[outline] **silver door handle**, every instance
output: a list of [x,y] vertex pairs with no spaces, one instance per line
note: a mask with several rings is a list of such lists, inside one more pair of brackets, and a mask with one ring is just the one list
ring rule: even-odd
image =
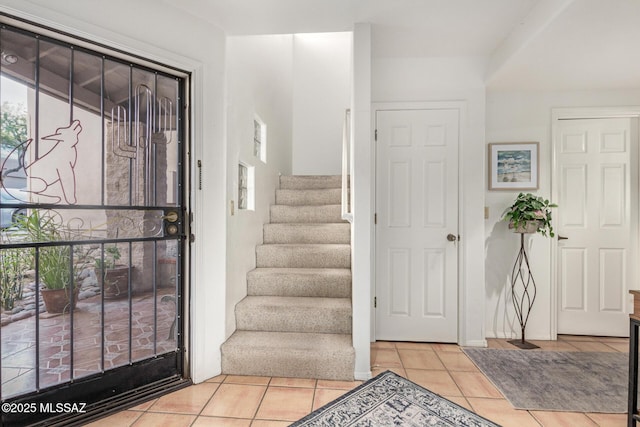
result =
[[447,240],[451,242],[456,242],[458,239],[458,237],[450,233],[450,234],[447,235]]

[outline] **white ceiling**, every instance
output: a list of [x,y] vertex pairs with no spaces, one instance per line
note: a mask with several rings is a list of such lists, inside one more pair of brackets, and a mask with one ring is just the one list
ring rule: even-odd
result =
[[575,0],[537,36],[506,64],[503,71],[495,73],[493,85],[506,88],[521,86],[524,79],[530,88],[611,89],[640,88],[640,0]]
[[494,89],[562,89],[567,90],[640,88],[640,0],[163,0],[164,2],[217,25],[229,35],[279,34],[350,31],[357,22],[372,23],[373,57],[417,57],[462,56],[485,57],[489,64],[486,77],[488,87]]

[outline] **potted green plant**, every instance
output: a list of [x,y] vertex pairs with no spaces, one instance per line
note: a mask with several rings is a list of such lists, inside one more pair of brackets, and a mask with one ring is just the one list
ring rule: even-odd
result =
[[129,284],[129,266],[117,263],[121,257],[121,253],[116,245],[104,248],[102,256],[95,259],[95,272],[99,286],[101,287],[105,298],[110,299],[126,296]]
[[555,236],[551,222],[552,218],[551,208],[557,207],[557,205],[542,197],[529,193],[520,193],[514,202],[503,214],[503,220],[509,221],[509,227],[520,233],[533,233],[537,232],[545,236],[553,237]]
[[[46,311],[50,313],[63,313],[75,307],[79,290],[79,286],[71,286],[76,283],[79,272],[78,266],[73,263],[72,251],[70,245],[41,246],[36,253],[36,263],[39,280],[44,286],[41,292]],[[17,220],[17,228],[32,242],[46,243],[66,240],[64,230],[60,221],[49,211],[42,213],[35,208],[29,215],[24,215]]]

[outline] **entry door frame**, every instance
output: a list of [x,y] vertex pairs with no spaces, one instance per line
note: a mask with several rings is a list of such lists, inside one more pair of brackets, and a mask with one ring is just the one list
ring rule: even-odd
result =
[[[179,127],[182,140],[182,148],[178,156],[181,165],[177,171],[181,180],[181,190],[177,195],[183,215],[180,243],[182,250],[176,267],[179,269],[183,285],[182,294],[176,303],[182,306],[178,320],[181,326],[180,349],[174,357],[180,360],[181,370],[181,378],[177,381],[172,377],[164,383],[164,391],[156,391],[162,387],[161,380],[155,383],[156,388],[148,392],[154,395],[160,395],[171,389],[178,389],[190,384],[195,377],[192,351],[195,310],[191,304],[194,269],[202,264],[197,264],[193,254],[198,244],[189,239],[195,224],[203,223],[204,214],[192,219],[190,214],[195,205],[194,199],[202,200],[202,193],[195,191],[195,164],[204,147],[203,138],[197,138],[202,132],[202,125],[194,126],[195,115],[193,106],[201,107],[203,97],[195,90],[196,84],[202,85],[202,65],[175,55],[161,56],[149,52],[146,47],[134,42],[122,45],[94,33],[89,37],[74,28],[81,28],[79,24],[69,28],[17,10],[10,10],[11,15],[0,5],[0,21],[12,27],[49,37],[59,42],[82,47],[95,52],[107,53],[109,57],[119,59],[136,58],[135,64],[181,78],[184,82],[179,94],[183,101],[184,113]],[[106,384],[113,383],[111,387],[115,390],[122,384],[130,384],[112,375],[110,370],[102,373],[103,377],[98,379]],[[121,403],[131,403],[130,393],[124,393],[109,401],[110,409]],[[93,419],[96,413],[104,413],[104,408],[86,410],[86,420]],[[46,403],[49,395],[46,390],[35,397]],[[129,365],[134,369],[151,359],[146,359]],[[76,383],[94,381],[91,377],[78,379]],[[200,316],[210,312],[210,307],[199,312]],[[202,351],[199,358],[210,360]],[[199,378],[204,375],[205,379],[213,375],[205,372]],[[67,397],[80,401],[70,393]],[[51,387],[59,390],[61,384]],[[71,22],[79,23],[75,18],[71,18]],[[197,204],[202,210],[202,203]],[[32,395],[24,395],[31,399]]]
[[[458,223],[457,260],[458,303],[457,308],[457,341],[459,345],[466,335],[466,283],[464,279],[465,254],[464,205],[464,190],[463,162],[465,146],[467,115],[467,104],[463,101],[419,101],[415,102],[390,102],[372,103],[371,114],[372,155],[371,164],[373,173],[371,179],[372,196],[374,212],[377,208],[377,149],[375,137],[377,124],[376,119],[377,111],[428,110],[458,109]],[[375,261],[377,257],[377,239],[376,224],[373,224],[371,257],[373,261],[371,267],[371,294],[376,297],[377,282]],[[375,306],[372,311],[371,322],[371,340],[376,342],[376,324],[377,314]]]
[[[551,200],[558,200],[559,193],[557,171],[558,161],[556,157],[556,141],[559,131],[559,123],[563,120],[580,119],[635,118],[637,127],[635,131],[637,145],[640,138],[640,106],[626,106],[624,107],[587,107],[565,108],[553,108],[551,112],[551,157],[552,161],[551,168]],[[559,287],[558,278],[558,240],[554,238],[551,245],[551,269],[550,292],[550,340],[557,340],[558,332]],[[640,212],[640,197],[637,206],[632,206],[632,219],[636,219],[632,224],[632,231],[635,235],[634,255],[639,256],[638,245],[640,241],[638,212]],[[638,182],[639,178],[638,168],[632,169],[630,179]],[[640,166],[639,151],[640,147],[636,146],[635,153],[636,165]],[[627,295],[628,307],[632,307],[632,297]],[[637,214],[633,215],[634,209]],[[630,282],[629,287],[634,285]],[[631,143],[635,143],[632,138]]]

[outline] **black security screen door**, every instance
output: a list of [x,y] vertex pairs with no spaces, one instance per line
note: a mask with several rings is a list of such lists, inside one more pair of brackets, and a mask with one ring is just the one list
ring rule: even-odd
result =
[[1,62],[0,66],[2,199],[0,303],[2,312],[0,329],[2,425],[23,425],[45,419],[53,420],[100,410],[184,384],[184,351],[182,304],[184,284],[184,155],[186,75],[117,54],[43,30],[5,25],[0,26]]

